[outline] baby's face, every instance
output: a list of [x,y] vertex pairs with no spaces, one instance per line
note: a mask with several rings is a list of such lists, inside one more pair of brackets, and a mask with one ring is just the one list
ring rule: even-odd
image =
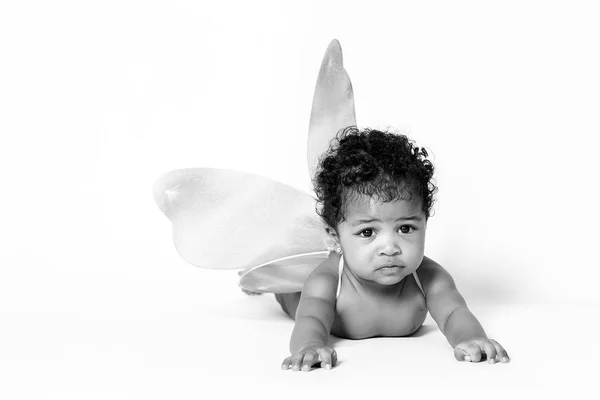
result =
[[346,219],[337,226],[338,240],[342,248],[344,258],[349,269],[358,278],[369,282],[385,285],[392,285],[399,282],[406,276],[413,273],[421,264],[424,254],[425,236],[427,223],[420,198],[411,201],[401,200],[385,203],[379,203],[366,195],[348,204],[345,215]]

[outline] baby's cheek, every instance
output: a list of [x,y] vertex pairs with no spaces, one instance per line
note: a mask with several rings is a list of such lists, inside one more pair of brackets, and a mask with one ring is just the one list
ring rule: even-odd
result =
[[414,268],[415,269],[419,267],[423,260],[424,256],[424,248],[419,248],[421,249],[415,249],[415,250],[410,256],[410,267]]

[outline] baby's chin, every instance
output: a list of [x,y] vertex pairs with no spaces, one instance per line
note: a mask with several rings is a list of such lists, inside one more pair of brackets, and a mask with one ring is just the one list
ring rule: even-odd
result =
[[373,284],[384,286],[391,286],[399,283],[407,276],[415,272],[418,266],[410,265],[396,265],[384,267],[380,266],[372,267],[369,271],[365,270],[356,270],[347,265],[348,268],[358,279],[369,282]]
[[384,285],[392,285],[398,283],[411,274],[416,271],[417,267],[411,266],[392,266],[388,267],[378,268],[373,271],[372,276],[375,281]]
[[370,281],[371,280],[382,285],[387,286],[396,284],[400,282],[407,276],[412,272],[407,267],[401,266],[393,266],[391,267],[378,268],[372,272]]
[[381,267],[376,269],[374,273],[384,276],[397,276],[402,274],[405,272],[406,268],[405,266],[401,266],[393,265],[395,266]]

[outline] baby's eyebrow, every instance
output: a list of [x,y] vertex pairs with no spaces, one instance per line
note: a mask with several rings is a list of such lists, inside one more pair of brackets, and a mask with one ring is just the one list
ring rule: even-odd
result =
[[366,219],[359,219],[351,223],[352,226],[356,226],[367,223],[374,222],[381,222],[381,220],[374,218],[370,219],[368,218]]
[[396,221],[405,220],[421,221],[423,220],[422,216],[417,215],[413,215],[411,216],[398,218]]
[[[359,219],[351,223],[352,226],[356,226],[367,223],[376,222],[382,222],[382,221],[376,218],[362,218],[364,219]],[[396,222],[401,221],[422,221],[423,219],[421,216],[417,215],[411,215],[413,216],[401,217],[397,219],[396,218]]]

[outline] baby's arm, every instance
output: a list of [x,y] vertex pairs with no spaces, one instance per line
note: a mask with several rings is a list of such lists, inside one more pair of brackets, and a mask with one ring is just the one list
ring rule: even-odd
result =
[[338,281],[337,263],[339,262],[339,256],[333,254],[306,279],[295,316],[295,323],[290,342],[290,351],[292,355],[284,360],[282,368],[287,369],[291,367],[294,370],[309,370],[316,362],[321,362],[325,369],[335,366],[337,358],[334,350],[327,346],[330,331],[335,315],[336,294]]
[[427,305],[431,315],[450,344],[455,350],[455,357],[461,361],[480,361],[484,352],[489,362],[494,362],[497,355],[502,362],[508,362],[508,355],[502,346],[494,340],[488,338],[482,326],[468,308],[464,299],[458,291],[450,274],[438,264],[425,257],[422,265],[426,278],[425,288]]

